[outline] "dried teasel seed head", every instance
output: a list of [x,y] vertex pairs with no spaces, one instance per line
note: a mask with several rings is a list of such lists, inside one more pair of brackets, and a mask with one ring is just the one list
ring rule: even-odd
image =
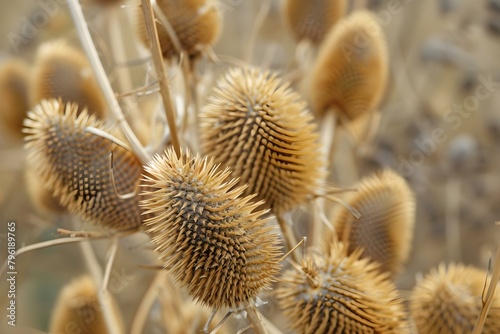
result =
[[388,74],[388,63],[387,46],[381,29],[374,16],[368,12],[358,11],[338,22],[329,33],[321,47],[312,75],[311,94],[312,104],[320,117],[330,109],[337,112],[340,120],[353,120],[361,115],[377,108],[385,91]]
[[14,58],[5,62],[0,65],[0,122],[3,132],[7,133],[17,140],[22,139],[22,131],[23,121],[29,108],[28,90],[29,74],[29,66],[23,61]]
[[[417,284],[412,293],[410,301],[410,311],[419,333],[438,334],[444,334],[471,333],[480,312],[482,304],[482,294],[488,272],[459,264],[451,264],[447,266],[442,263],[439,267],[435,268],[422,280]],[[493,302],[485,322],[482,333],[487,334],[500,333],[500,286],[497,285]]]
[[145,191],[141,194],[146,198],[141,202],[146,214],[150,214],[154,217],[145,220],[146,232],[151,236],[165,268],[169,270],[176,281],[186,288],[189,295],[205,305],[217,309],[224,307],[236,308],[249,302],[272,283],[274,275],[280,270],[278,239],[273,227],[266,226],[268,219],[260,218],[267,212],[254,210],[260,203],[254,203],[250,201],[253,196],[241,197],[244,187],[236,187],[237,179],[228,179],[230,170],[219,171],[213,161],[191,156],[189,152],[183,153],[179,159],[171,148],[162,156],[156,156],[145,169],[148,174],[144,178]]
[[38,50],[35,61],[31,84],[31,105],[33,107],[45,99],[60,99],[65,103],[75,103],[78,107],[78,113],[87,108],[88,113],[96,116],[101,119],[105,118],[107,111],[106,103],[95,78],[94,77],[89,63],[83,52],[61,41],[44,43]]
[[284,12],[285,18],[294,35],[298,40],[302,40],[306,39],[311,41],[315,44],[320,44],[329,31],[339,19],[344,16],[346,9],[346,0],[311,0],[307,1],[301,0],[286,0],[284,3]]
[[[167,19],[179,41],[181,49],[186,52],[189,57],[197,57],[200,53],[204,45],[212,45],[217,39],[221,30],[222,18],[217,0],[157,0],[158,5]],[[164,58],[169,59],[175,56],[179,56],[178,52],[167,31],[159,22],[157,26],[159,40]],[[137,29],[140,39],[148,46],[148,38],[143,16],[142,10],[138,11],[138,24]]]
[[383,270],[394,274],[400,269],[402,264],[406,261],[409,255],[415,219],[415,199],[413,193],[404,179],[394,172],[388,169],[363,179],[346,201],[353,208],[360,212],[361,216],[358,220],[344,207],[340,207],[333,221],[336,233],[341,240],[348,244],[348,252],[352,254],[358,247],[362,249],[362,257],[378,262]]
[[111,307],[115,314],[119,316],[118,308],[114,299],[109,299],[109,303],[101,305],[98,299],[98,291],[94,283],[90,277],[86,276],[82,276],[64,287],[61,292],[52,313],[50,328],[50,333],[65,333],[69,330],[76,333],[87,334],[104,334],[108,333],[105,323],[103,314],[102,307]]
[[121,230],[138,228],[142,221],[137,195],[142,167],[140,162],[133,153],[107,139],[86,131],[89,126],[113,135],[114,133],[105,127],[103,123],[83,111],[77,116],[78,107],[73,104],[64,104],[60,101],[52,100],[44,100],[29,113],[25,122],[26,142],[25,147],[28,153],[28,162],[63,205],[72,213],[79,215],[84,219],[113,230]]
[[38,211],[49,214],[63,214],[67,212],[64,206],[60,205],[58,198],[54,196],[52,191],[47,187],[32,168],[25,168],[25,180],[28,193],[34,205]]
[[394,284],[388,279],[387,275],[379,272],[377,264],[359,258],[359,251],[349,255],[341,242],[331,246],[328,252],[324,254],[311,254],[302,261],[300,268],[290,269],[284,273],[276,292],[280,307],[291,327],[299,333],[386,333],[409,333],[403,302],[399,297]]
[[306,109],[306,105],[297,93],[293,91],[274,74],[253,69],[234,68],[218,81],[212,95],[200,115],[202,147],[204,153],[215,158],[216,162],[230,167],[241,182],[249,185],[244,194],[258,194],[258,200],[265,200],[265,207],[270,208],[276,213],[285,212],[304,202],[307,196],[313,194],[321,179],[323,168],[319,147],[316,127],[312,122],[312,116]]

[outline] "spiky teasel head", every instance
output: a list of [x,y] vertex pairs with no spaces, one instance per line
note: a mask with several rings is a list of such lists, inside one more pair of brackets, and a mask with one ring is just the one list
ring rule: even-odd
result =
[[239,178],[242,184],[248,184],[245,194],[258,194],[258,200],[265,200],[265,207],[270,208],[276,213],[285,212],[304,202],[307,196],[311,195],[318,186],[323,170],[316,129],[305,103],[300,96],[279,79],[277,75],[255,69],[234,68],[218,81],[207,104],[203,109],[200,116],[202,147],[204,153],[215,158],[216,162],[230,167]]
[[52,313],[50,328],[50,333],[66,333],[70,331],[77,333],[88,334],[104,334],[108,333],[105,323],[103,314],[102,307],[109,307],[118,316],[118,308],[114,299],[109,299],[109,303],[103,305],[99,303],[98,296],[98,291],[94,283],[90,277],[83,276],[76,279],[62,289]]
[[14,58],[5,62],[0,65],[0,123],[5,133],[9,133],[13,138],[22,139],[22,126],[26,113],[29,109],[28,94],[29,70],[29,66],[23,61]]
[[358,252],[348,255],[346,249],[341,242],[330,246],[329,251],[324,254],[314,253],[302,260],[301,266],[289,270],[284,273],[276,292],[280,307],[292,328],[300,333],[381,333],[409,333],[403,304],[393,283],[388,279],[387,275],[379,272],[377,264],[370,262],[366,259],[360,259]]
[[106,103],[92,71],[89,63],[83,52],[61,41],[44,43],[38,50],[35,61],[31,84],[31,95],[30,100],[33,107],[45,99],[60,99],[65,103],[75,103],[78,107],[78,113],[87,108],[88,113],[96,116],[101,119],[105,118],[107,111]]
[[285,18],[294,35],[298,40],[302,40],[306,39],[311,41],[315,44],[320,44],[331,28],[338,20],[344,16],[346,9],[346,0],[311,0],[307,1],[301,0],[286,0],[284,3],[284,12]]
[[334,110],[339,113],[339,119],[351,121],[363,114],[373,110],[378,106],[385,91],[388,74],[388,62],[387,47],[383,33],[374,16],[368,12],[358,11],[338,22],[329,33],[321,47],[312,75],[311,94],[311,99],[316,112],[321,116],[330,109]]
[[[205,45],[212,45],[217,39],[221,30],[222,18],[217,0],[157,0],[157,3],[173,29],[179,41],[181,49],[187,53],[187,55],[193,58],[198,56],[201,51],[201,47]],[[169,59],[175,56],[179,57],[178,52],[167,31],[159,22],[157,26],[159,40],[164,58]],[[138,10],[138,25],[137,29],[140,39],[148,46],[148,38],[143,16],[142,10]]]
[[176,281],[186,288],[189,295],[208,306],[217,309],[224,307],[237,308],[249,302],[272,283],[274,275],[280,270],[278,239],[272,227],[266,226],[268,219],[263,219],[264,211],[254,211],[260,203],[250,202],[253,196],[241,197],[245,187],[236,187],[237,180],[228,178],[230,173],[228,169],[219,171],[213,161],[206,158],[192,157],[188,151],[177,157],[171,148],[162,156],[156,156],[145,169],[148,174],[144,178],[145,191],[141,194],[146,198],[142,203],[146,214],[152,214],[152,218],[146,219],[147,233],[151,236],[165,268],[171,272]]
[[85,110],[77,116],[78,107],[73,104],[65,104],[56,100],[45,100],[33,110],[29,112],[25,124],[24,132],[27,133],[25,148],[28,153],[28,162],[41,178],[44,183],[70,212],[106,228],[114,230],[121,230],[138,228],[142,221],[136,194],[142,171],[142,165],[136,156],[128,150],[110,140],[86,131],[89,126],[113,135],[111,131],[93,116],[89,116]]
[[[480,312],[482,304],[482,294],[488,272],[459,264],[453,264],[447,265],[442,264],[435,268],[422,280],[417,284],[412,293],[410,303],[411,314],[420,333],[439,334],[471,333]],[[500,333],[500,286],[497,285],[493,302],[485,322],[482,333],[487,334]]]
[[355,219],[347,209],[340,207],[333,221],[336,233],[340,239],[347,243],[349,254],[359,248],[362,249],[362,257],[370,259],[379,263],[382,270],[395,274],[409,255],[415,218],[415,199],[413,193],[404,179],[396,173],[390,170],[385,170],[363,179],[347,200],[347,203],[361,214],[360,219]]

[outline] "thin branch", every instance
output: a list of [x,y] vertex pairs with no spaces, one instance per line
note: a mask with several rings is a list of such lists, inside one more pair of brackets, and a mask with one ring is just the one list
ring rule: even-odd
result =
[[172,145],[178,157],[180,157],[181,151],[176,127],[174,110],[170,93],[169,85],[164,64],[159,40],[152,7],[150,0],[141,0],[142,8],[147,34],[149,37],[151,44],[151,50],[160,88],[160,93],[162,98],[170,132]]

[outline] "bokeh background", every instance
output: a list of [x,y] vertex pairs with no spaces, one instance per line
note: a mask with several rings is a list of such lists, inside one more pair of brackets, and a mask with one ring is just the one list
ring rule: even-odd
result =
[[[353,161],[340,162],[335,179],[337,184],[348,187],[364,176],[381,168],[389,167],[399,172],[407,179],[417,197],[417,214],[411,256],[397,281],[404,294],[413,287],[417,279],[441,262],[461,262],[485,269],[500,240],[500,233],[494,222],[500,217],[500,0],[373,0],[364,2],[353,1],[352,6],[365,5],[380,17],[389,47],[390,83],[380,108],[381,120],[375,137]],[[215,47],[215,53],[249,61],[254,65],[269,68],[286,75],[296,68],[295,53],[296,44],[282,18],[280,1],[274,0],[269,13],[258,32],[254,51],[248,55],[248,40],[263,0],[222,0],[224,11],[224,29]],[[73,278],[86,272],[77,245],[65,245],[21,255],[17,260],[17,320],[19,333],[46,331],[51,311],[59,289]],[[5,234],[7,221],[17,221],[17,247],[56,237],[56,226],[67,226],[67,217],[56,217],[37,212],[27,194],[24,173],[24,156],[21,143],[11,138],[2,130],[0,137],[0,258],[4,259],[6,252]],[[38,46],[49,39],[62,38],[79,43],[63,0],[18,1],[0,1],[0,61],[9,57],[20,57],[31,63]],[[138,302],[153,274],[138,265],[155,263],[145,237],[133,236],[122,240],[111,283],[127,324],[133,316]],[[48,22],[37,28],[37,32],[19,44],[12,43],[12,34],[21,35],[26,20],[32,20],[44,3],[54,6],[54,14]],[[110,11],[99,9],[85,1],[85,12],[92,27],[98,32]],[[109,241],[97,241],[93,243],[100,260],[104,262]],[[124,21],[130,17],[125,12],[134,8],[136,2],[125,0],[118,14]],[[134,39],[133,24],[122,24],[127,41]],[[3,278],[0,282],[0,305],[4,311],[6,283]],[[304,81],[295,85],[306,96],[307,73]],[[0,332],[9,334],[12,328],[6,328],[3,310]],[[486,98],[477,99],[477,91],[486,89],[489,93]],[[441,133],[439,142],[432,139],[435,130]],[[154,307],[152,317],[158,317],[159,307]],[[146,331],[155,334],[159,330],[153,326]],[[337,159],[342,160],[342,144]],[[357,166],[353,172],[349,164]],[[462,113],[457,111],[463,105]]]

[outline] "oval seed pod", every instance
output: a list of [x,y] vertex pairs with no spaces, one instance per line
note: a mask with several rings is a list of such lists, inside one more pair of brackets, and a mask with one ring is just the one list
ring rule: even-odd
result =
[[298,40],[302,40],[306,39],[311,41],[315,44],[320,44],[329,31],[339,19],[344,16],[346,9],[346,0],[311,0],[307,1],[301,0],[286,0],[284,3],[284,13],[287,24],[291,29],[294,35]]
[[309,334],[338,333],[375,333],[384,334],[409,333],[403,302],[399,297],[394,284],[388,279],[387,275],[379,272],[377,264],[359,258],[359,251],[349,255],[341,242],[331,246],[329,252],[325,254],[312,254],[303,260],[300,267],[291,269],[285,272],[276,291],[279,304],[290,326],[299,333]]
[[[217,39],[221,29],[222,21],[222,17],[216,0],[157,0],[157,3],[170,24],[176,35],[180,44],[181,49],[186,52],[188,56],[195,57],[199,55],[203,45],[212,45]],[[175,56],[179,56],[178,52],[167,31],[159,22],[157,26],[159,40],[164,58],[169,59]],[[138,11],[138,25],[137,30],[140,38],[147,46],[149,42],[144,22],[142,10]]]
[[33,110],[29,112],[25,124],[26,141],[25,148],[28,153],[28,162],[63,205],[72,213],[106,228],[117,230],[122,230],[138,228],[142,221],[137,194],[143,165],[133,153],[109,140],[86,131],[86,127],[93,127],[113,135],[99,120],[83,111],[77,116],[78,106],[71,104],[64,104],[60,101],[52,100],[45,100]]
[[[462,334],[471,333],[480,312],[482,304],[482,294],[488,272],[471,267],[458,264],[441,265],[435,268],[422,280],[417,284],[412,293],[410,301],[410,311],[419,333],[438,334]],[[493,302],[481,333],[488,334],[500,333],[500,286],[497,285]]]
[[368,12],[360,11],[354,13],[338,22],[330,31],[320,49],[316,63],[312,73],[311,88],[311,99],[316,112],[321,116],[330,109],[337,112],[340,120],[353,120],[361,115],[377,108],[386,89],[388,73],[388,63],[387,46],[381,29],[374,16]]
[[408,258],[412,239],[415,219],[415,199],[413,193],[404,179],[395,172],[387,170],[381,172],[362,179],[356,189],[346,201],[353,208],[360,212],[361,216],[357,221],[347,209],[340,207],[333,221],[336,233],[341,240],[347,244],[349,253],[353,253],[358,248],[362,249],[362,257],[378,262],[382,270],[393,274],[397,272]]
[[[50,328],[50,333],[66,333],[97,334],[107,334],[108,332],[105,324],[102,307],[111,307],[118,316],[118,308],[114,299],[110,299],[110,303],[103,305],[100,304],[98,298],[98,291],[93,281],[87,276],[82,276],[64,287],[61,292],[52,313]],[[124,324],[120,324],[122,328]]]
[[65,103],[75,103],[78,107],[78,113],[87,108],[88,113],[94,115],[98,118],[105,118],[107,111],[106,103],[86,57],[81,51],[66,44],[59,41],[46,43],[41,46],[37,52],[32,76],[31,87],[31,95],[30,99],[32,108],[45,99],[60,99]]
[[29,72],[29,66],[23,61],[14,58],[5,62],[0,65],[0,122],[2,130],[17,139],[22,139],[22,133],[23,121],[29,108],[28,92]]
[[249,202],[253,196],[241,197],[244,187],[235,187],[237,179],[228,179],[230,170],[219,171],[213,161],[206,158],[192,157],[188,151],[178,158],[171,148],[162,156],[156,156],[145,169],[148,174],[144,178],[145,191],[141,193],[146,199],[140,203],[151,217],[145,220],[146,232],[150,235],[164,265],[171,272],[173,279],[187,289],[188,294],[207,306],[217,309],[224,307],[237,308],[249,302],[272,283],[274,275],[280,270],[278,239],[273,227],[266,226],[268,219],[260,218],[267,212],[254,210],[260,203]]
[[318,188],[323,172],[323,164],[319,148],[318,137],[312,116],[306,109],[306,105],[297,93],[293,91],[274,74],[253,69],[234,68],[218,81],[207,104],[203,109],[200,116],[202,149],[204,153],[215,158],[216,162],[231,168],[236,176],[240,178],[240,184],[248,183],[245,194],[258,194],[258,200],[265,200],[265,207],[270,208],[276,213],[285,212],[304,202]]

